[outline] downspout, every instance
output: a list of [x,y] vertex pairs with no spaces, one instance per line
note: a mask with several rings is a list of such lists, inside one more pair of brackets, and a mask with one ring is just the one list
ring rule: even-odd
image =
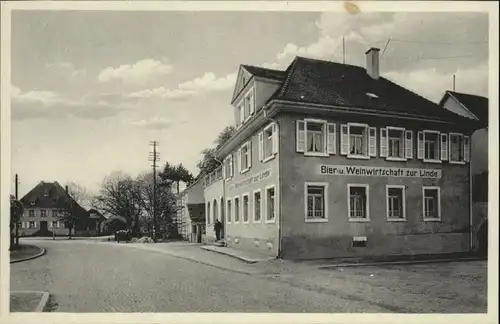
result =
[[[280,183],[281,175],[281,170],[280,166],[281,160],[279,155],[278,157],[277,165],[278,173],[278,182],[276,186],[278,190],[276,195],[279,201],[277,214],[279,215],[278,222],[278,249],[277,258],[282,258],[282,212],[281,214],[282,209],[281,188],[281,181]],[[266,108],[269,108],[269,105],[265,105],[262,109],[264,110],[264,117],[268,120],[275,123],[277,125],[278,147],[278,152],[281,152],[281,149],[279,147],[281,144],[279,133],[280,133],[280,128],[278,123],[274,118],[268,117]]]
[[473,242],[473,196],[472,198],[473,192],[473,183],[472,185],[473,179],[471,170],[472,158],[471,160],[472,152],[472,136],[474,132],[473,131],[470,135],[469,140],[469,160],[468,164],[469,174],[469,252],[473,252],[474,245]]
[[[222,174],[223,194],[222,193],[223,200],[223,206],[220,206],[221,211],[220,216],[223,212],[224,214],[224,222],[225,224],[226,223],[226,219],[227,215],[225,213],[225,207],[227,203],[226,200],[226,177],[223,162],[218,159],[214,156],[214,160],[218,163],[219,163],[219,166],[222,166]],[[226,245],[226,226],[223,224],[224,245]],[[219,200],[219,205],[220,205],[220,201]]]

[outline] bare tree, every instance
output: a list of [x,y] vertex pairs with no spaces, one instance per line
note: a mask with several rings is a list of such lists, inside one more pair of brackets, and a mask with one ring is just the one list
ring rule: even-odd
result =
[[68,188],[68,194],[81,206],[85,208],[90,208],[91,204],[91,201],[90,196],[86,188],[83,186],[75,182],[71,181],[66,183],[66,185]]

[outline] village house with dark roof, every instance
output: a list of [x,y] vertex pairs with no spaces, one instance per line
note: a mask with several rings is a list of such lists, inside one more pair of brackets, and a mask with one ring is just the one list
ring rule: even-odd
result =
[[61,217],[61,213],[71,207],[75,214],[77,219],[73,228],[73,233],[87,230],[88,212],[75,201],[69,194],[67,188],[63,188],[57,181],[53,182],[47,182],[41,181],[20,200],[24,207],[24,212],[21,218],[21,227],[19,232],[21,236],[25,236],[38,235],[42,236],[51,235],[68,235],[68,225]]
[[236,132],[216,153],[223,166],[207,177],[204,190],[206,214],[206,242],[215,241],[214,224],[218,218],[224,225],[224,241],[229,247],[250,250],[285,259],[303,259],[377,255],[462,252],[471,250],[470,213],[470,136],[480,123],[442,108],[437,104],[379,75],[379,49],[372,48],[366,52],[366,66],[362,67],[297,56],[284,72],[245,65],[240,66],[232,99]]
[[440,106],[448,110],[465,117],[478,122],[481,126],[471,135],[471,162],[470,160],[472,183],[473,217],[472,222],[474,247],[482,250],[486,250],[487,234],[488,196],[488,173],[489,156],[488,153],[488,133],[489,109],[488,98],[476,95],[451,91],[447,91],[440,102]]

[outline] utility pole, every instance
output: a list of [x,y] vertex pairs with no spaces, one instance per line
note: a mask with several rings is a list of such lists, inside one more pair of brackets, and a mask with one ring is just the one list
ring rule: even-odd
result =
[[[16,221],[15,228],[16,246],[19,246],[19,221],[20,221],[19,219]],[[18,201],[18,192],[19,178],[17,172],[15,175],[15,200]],[[22,218],[22,215],[21,216]]]
[[343,64],[345,64],[345,37],[342,38],[343,44]]
[[155,141],[151,141],[149,145],[153,146],[153,151],[149,156],[149,161],[152,161],[153,175],[153,230],[153,240],[156,244],[157,239],[158,227],[156,213],[156,192],[157,188],[156,177],[156,171],[157,163],[155,163],[159,161],[159,155],[157,152],[157,147],[159,143],[159,142]]

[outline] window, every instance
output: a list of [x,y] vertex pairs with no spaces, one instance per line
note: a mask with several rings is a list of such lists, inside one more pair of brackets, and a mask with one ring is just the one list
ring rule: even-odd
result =
[[387,185],[386,189],[387,205],[387,219],[392,221],[401,220],[405,220],[405,188],[402,184],[401,186],[397,185]]
[[248,194],[244,194],[243,196],[242,194],[243,206],[243,221],[244,223],[248,223],[249,221],[249,196]]
[[440,187],[423,187],[423,210],[424,220],[440,220],[440,212],[441,214],[440,205]]
[[306,213],[305,218],[306,222],[323,221],[327,221],[326,205],[327,187],[327,183],[305,183],[306,205]]
[[325,153],[325,144],[324,146],[325,140],[325,122],[306,122],[306,151],[310,153]]
[[431,131],[425,131],[423,132],[424,142],[424,160],[431,161],[440,161],[439,156],[439,132]]
[[243,173],[249,170],[251,166],[251,142],[246,142],[240,149],[240,173]]
[[29,212],[29,217],[35,217],[35,210],[29,210],[29,211],[28,214]]
[[348,157],[368,157],[368,146],[369,142],[368,137],[368,126],[363,124],[348,124]]
[[47,217],[47,211],[45,210],[41,210],[41,216],[42,218]]
[[217,201],[215,198],[213,201],[213,217],[212,219],[214,224],[218,219],[218,206]]
[[449,134],[450,148],[450,157],[449,161],[452,162],[463,162],[464,160],[464,148],[463,135],[461,134],[451,133]]
[[241,124],[243,124],[245,120],[246,116],[245,115],[244,103],[242,103],[244,102],[240,103],[238,107],[239,115],[239,120]]
[[207,202],[207,212],[206,210],[207,218],[207,224],[211,224],[210,210],[211,210],[210,206],[210,202]]
[[265,162],[266,162],[272,159],[278,151],[277,136],[278,138],[277,131],[277,124],[272,123],[263,130],[263,132],[259,133],[259,160]]
[[266,222],[273,222],[275,221],[276,213],[276,208],[275,191],[275,187],[273,186],[269,186],[271,187],[266,187],[266,198],[265,202],[266,206]]
[[254,200],[253,198],[254,203],[253,210],[253,218],[254,222],[260,222],[261,220],[261,212],[262,208],[261,195],[261,191],[259,190],[255,191],[254,192]]
[[234,222],[237,223],[239,222],[240,214],[240,199],[239,197],[235,197],[234,200]]
[[395,128],[389,127],[387,128],[388,138],[388,158],[399,159],[405,159],[404,144],[405,139],[404,134],[404,129],[400,128]]
[[369,220],[368,208],[369,204],[369,199],[368,192],[369,186],[362,184],[348,184],[349,208],[349,220],[354,221],[365,221]]
[[52,210],[52,217],[57,217],[58,215],[58,211],[56,210]]
[[230,223],[232,219],[232,204],[231,199],[228,199],[227,202],[227,208],[226,212],[227,216],[227,223]]
[[227,157],[226,157],[224,166],[225,168],[225,179],[231,179],[234,175],[234,169],[233,156],[232,154]]
[[44,192],[44,197],[49,197],[49,192],[47,191]]
[[59,227],[59,222],[57,221],[52,221],[52,228],[58,229]]
[[34,221],[29,221],[29,228],[32,229],[36,228],[36,222]]

